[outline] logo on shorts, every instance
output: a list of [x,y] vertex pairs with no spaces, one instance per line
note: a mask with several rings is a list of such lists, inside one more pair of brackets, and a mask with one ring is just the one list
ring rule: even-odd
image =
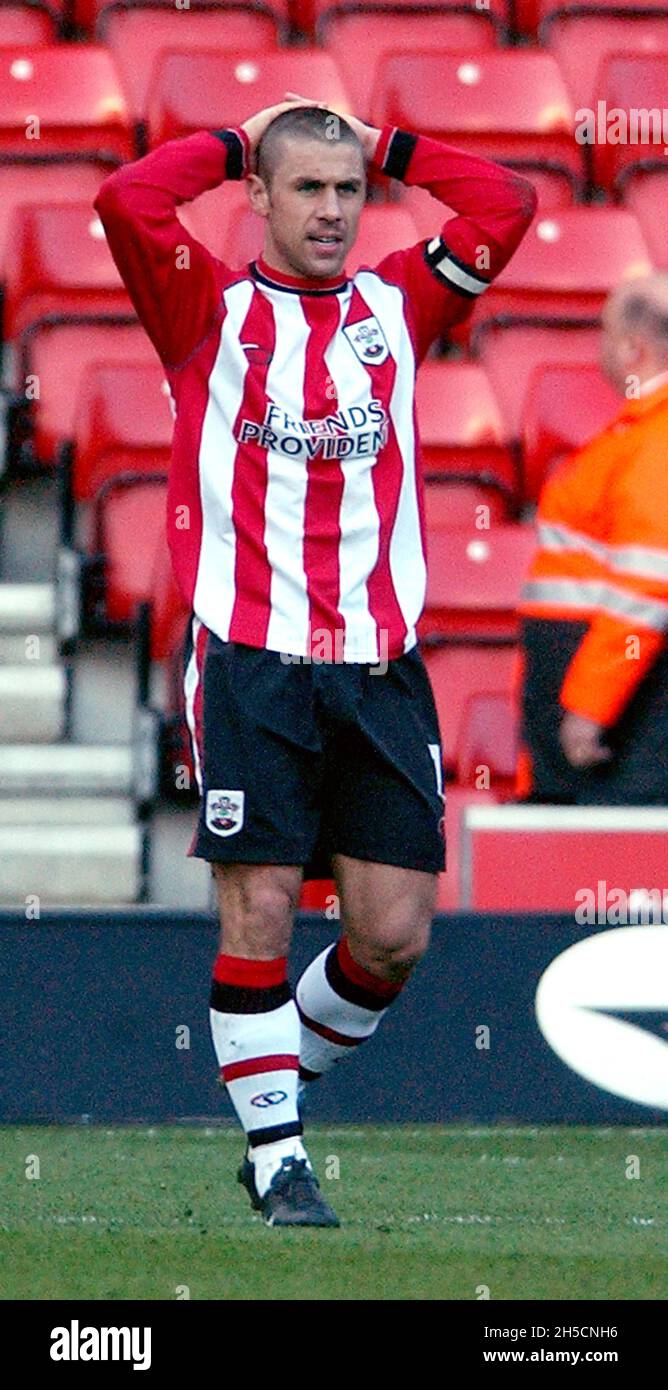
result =
[[259,1093],[252,1097],[250,1103],[258,1108],[266,1108],[281,1103],[287,1099],[287,1093],[283,1090],[276,1090],[265,1093]]
[[207,793],[206,804],[206,824],[208,829],[214,833],[223,836],[235,834],[242,828],[244,812],[244,792],[240,790],[229,790],[212,790]]
[[382,330],[376,318],[371,316],[352,325],[344,326],[343,331],[360,361],[371,364],[378,365],[385,361],[389,354],[389,349]]

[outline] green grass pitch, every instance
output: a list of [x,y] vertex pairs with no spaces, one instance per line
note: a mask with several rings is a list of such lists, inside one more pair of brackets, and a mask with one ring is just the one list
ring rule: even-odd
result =
[[241,1134],[231,1127],[6,1127],[0,1130],[0,1298],[5,1299],[98,1299],[363,1300],[476,1300],[487,1287],[490,1299],[665,1299],[668,1292],[668,1158],[665,1128],[618,1128],[308,1127],[309,1148],[325,1193],[343,1220],[341,1230],[269,1231],[254,1214],[235,1176],[242,1148]]

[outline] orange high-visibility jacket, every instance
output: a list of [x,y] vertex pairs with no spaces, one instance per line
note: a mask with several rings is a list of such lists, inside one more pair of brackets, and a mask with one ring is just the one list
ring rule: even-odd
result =
[[616,419],[597,437],[561,463],[543,487],[538,510],[538,546],[522,596],[521,611],[534,618],[589,621],[590,626],[568,668],[559,701],[567,709],[606,725],[614,724],[664,646],[668,629],[668,382],[664,382],[646,396],[626,401]]

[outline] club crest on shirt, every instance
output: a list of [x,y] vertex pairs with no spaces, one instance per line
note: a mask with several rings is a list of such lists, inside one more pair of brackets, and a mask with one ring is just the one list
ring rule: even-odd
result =
[[240,790],[217,789],[208,791],[206,801],[206,824],[208,829],[214,833],[223,836],[228,836],[236,833],[242,828],[244,813],[244,792]]
[[374,315],[343,327],[343,331],[360,361],[367,364],[378,365],[385,361],[389,354],[389,348],[380,325]]

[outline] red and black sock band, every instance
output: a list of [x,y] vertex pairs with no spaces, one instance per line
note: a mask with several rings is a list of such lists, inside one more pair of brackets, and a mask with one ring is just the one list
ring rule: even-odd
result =
[[346,938],[342,937],[331,949],[325,961],[325,975],[332,989],[345,1001],[363,1008],[378,1012],[388,1007],[401,991],[402,983],[391,982],[384,980],[361,967],[353,958],[350,952]]
[[209,1006],[217,1012],[247,1014],[270,1012],[289,1002],[292,996],[290,986],[286,978],[287,956],[270,961],[255,961],[220,953],[217,958],[214,967]]

